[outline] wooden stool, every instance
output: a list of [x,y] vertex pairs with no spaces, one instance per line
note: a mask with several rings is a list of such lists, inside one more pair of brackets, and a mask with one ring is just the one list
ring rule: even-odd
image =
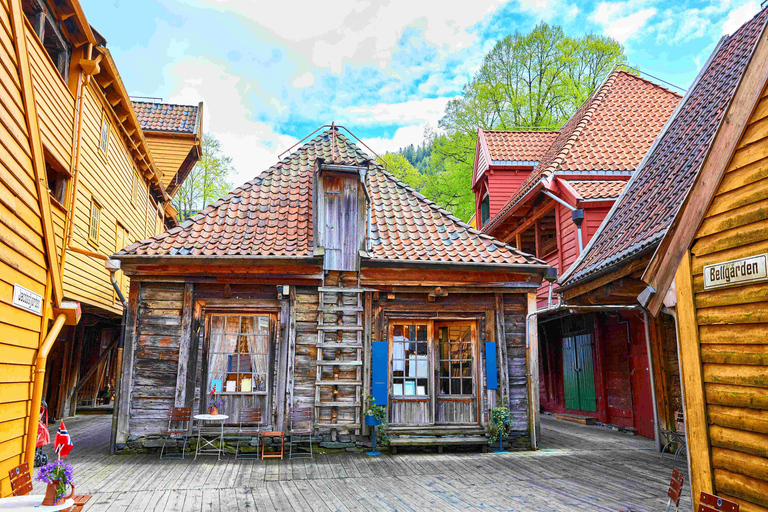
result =
[[[284,457],[285,431],[269,431],[267,432],[261,432],[261,443],[262,459],[267,458],[278,458],[282,459]],[[268,454],[266,454],[265,449],[265,443],[267,438],[280,438],[280,452],[271,452]]]

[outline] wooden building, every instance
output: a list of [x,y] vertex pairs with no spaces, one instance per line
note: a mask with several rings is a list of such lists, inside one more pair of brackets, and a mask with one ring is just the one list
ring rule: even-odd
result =
[[[0,47],[2,94],[0,143],[3,152],[0,191],[0,347],[4,356],[0,358],[0,497],[10,494],[6,471],[33,454],[40,396],[47,401],[55,417],[72,410],[78,393],[94,397],[99,390],[92,382],[97,378],[106,383],[116,365],[122,308],[105,266],[108,255],[134,241],[158,233],[176,222],[166,214],[170,199],[142,128],[104,41],[90,26],[77,0],[2,0],[0,18],[4,43]],[[66,311],[66,325],[51,321]],[[127,294],[128,280],[118,274],[118,278]],[[80,317],[71,311],[84,312],[77,326],[71,325]]]
[[[679,95],[644,78],[621,70],[613,71],[559,131],[479,132],[475,162],[477,217],[483,220],[482,231],[536,256],[562,271],[567,270],[590,241],[680,100]],[[615,308],[570,314],[553,307],[552,311],[537,314],[540,336],[540,400],[543,411],[594,417],[596,421],[632,429],[646,437],[654,437],[654,418],[647,349],[642,314]],[[549,288],[546,284],[538,290],[538,308],[548,308]],[[679,387],[677,383],[663,397],[679,401]],[[627,301],[613,298],[601,305],[622,305]],[[671,338],[674,345],[674,329],[666,326]]]
[[[764,10],[731,35],[722,39],[588,248],[562,280],[562,295],[568,303],[598,303],[608,297],[635,297],[634,304],[647,308],[657,324],[671,324],[676,317],[677,347],[657,345],[653,350],[679,351],[691,485],[695,507],[701,490],[738,501],[743,511],[768,511],[768,369],[766,271],[765,189],[768,148],[765,126],[768,109],[768,38],[765,32],[768,10]],[[663,371],[655,372],[657,392],[665,385]]]
[[323,130],[266,171],[176,227],[115,254],[131,281],[116,435],[117,449],[151,446],[146,436],[159,433],[168,407],[187,405],[204,412],[213,385],[224,402],[224,411],[235,424],[242,406],[260,407],[272,428],[285,428],[288,407],[311,407],[317,435],[346,441],[362,431],[363,393],[372,393],[378,404],[387,406],[391,433],[429,435],[432,443],[449,434],[480,435],[486,431],[490,408],[506,399],[511,410],[518,444],[526,447],[537,417],[530,407],[529,365],[536,365],[535,335],[529,352],[525,345],[525,316],[535,308],[534,294],[547,267],[541,261],[475,230],[399,182],[335,126]]

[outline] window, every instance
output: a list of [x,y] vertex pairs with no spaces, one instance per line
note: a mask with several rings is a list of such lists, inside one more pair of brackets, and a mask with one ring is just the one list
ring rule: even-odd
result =
[[131,196],[131,202],[134,206],[136,204],[138,192],[139,180],[138,174],[134,171],[133,176],[133,180]]
[[429,366],[427,325],[395,325],[392,334],[392,393],[396,396],[428,396],[429,376]]
[[50,196],[62,207],[65,207],[67,186],[70,175],[61,168],[55,160],[46,154],[46,159],[45,164],[48,187]]
[[266,314],[256,315],[236,315],[214,314],[210,316],[210,330],[208,354],[208,379],[205,395],[214,388],[218,399],[224,400],[226,413],[232,418],[236,418],[240,407],[261,407],[265,412],[270,385],[269,358],[272,317]]
[[439,390],[440,395],[473,395],[473,348],[471,326],[466,324],[455,324],[448,326],[439,327],[438,352]]
[[96,246],[98,246],[100,222],[100,210],[101,208],[96,201],[92,198],[91,205],[91,212],[89,226],[89,242]]
[[102,120],[100,137],[99,148],[102,153],[106,155],[108,150],[109,132],[109,123],[105,110],[103,113]]
[[62,25],[68,23],[58,20],[53,14],[44,0],[22,0],[22,8],[26,16],[61,77],[66,81],[68,77],[71,49],[69,43],[62,33]]
[[482,198],[480,206],[480,226],[483,227],[490,218],[489,194],[485,193],[487,194]]

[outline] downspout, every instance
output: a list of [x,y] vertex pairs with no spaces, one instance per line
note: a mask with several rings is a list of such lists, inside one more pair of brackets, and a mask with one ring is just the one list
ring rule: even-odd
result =
[[549,197],[566,207],[571,211],[572,219],[577,228],[578,249],[580,254],[583,252],[583,239],[581,226],[584,219],[584,210],[576,208],[547,190],[543,190],[542,192]]
[[116,440],[118,416],[119,406],[118,402],[121,398],[120,394],[121,386],[124,344],[126,328],[126,315],[129,306],[123,295],[115,277],[115,273],[120,269],[120,261],[108,259],[105,266],[110,273],[110,280],[115,291],[123,306],[123,312],[121,324],[120,339],[118,343],[117,358],[117,373],[115,381],[115,403],[113,407],[113,412],[112,425],[110,437],[110,455],[116,454]]
[[662,447],[661,440],[659,433],[658,408],[656,398],[655,381],[653,361],[651,349],[650,334],[649,311],[644,307],[640,306],[643,313],[645,330],[646,345],[648,365],[648,369],[650,378],[650,383],[652,398],[654,429],[654,439],[656,443],[657,451],[661,452]]
[[34,468],[34,456],[36,448],[37,437],[40,409],[43,392],[43,388],[47,359],[52,347],[67,319],[67,315],[61,312],[56,318],[52,326],[39,349],[38,349],[34,372],[34,378],[32,398],[30,407],[29,422],[27,428],[27,444],[25,452],[25,458],[28,463],[30,468]]

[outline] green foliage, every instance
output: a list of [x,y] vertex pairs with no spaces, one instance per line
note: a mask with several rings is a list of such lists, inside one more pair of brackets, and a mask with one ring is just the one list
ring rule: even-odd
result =
[[[498,440],[500,435],[508,436],[511,432],[511,428],[513,424],[508,407],[505,405],[500,405],[491,410],[491,420],[488,429],[488,435],[491,443],[492,443]],[[502,403],[507,403],[506,398],[502,398]]]
[[201,157],[180,187],[173,199],[172,204],[179,212],[179,220],[182,221],[206,207],[210,203],[227,194],[232,188],[227,179],[232,171],[231,157],[224,155],[219,141],[213,136],[209,134],[204,134],[202,142],[203,153]]
[[475,208],[471,180],[478,129],[512,130],[522,127],[557,127],[568,119],[615,67],[625,63],[624,48],[612,38],[592,34],[577,38],[566,36],[560,27],[540,23],[528,35],[518,32],[503,39],[486,55],[480,68],[460,97],[449,102],[440,124],[444,135],[429,135],[421,148],[431,149],[429,156],[420,155],[410,147],[399,150],[425,177],[419,192],[465,221],[474,214]]
[[385,166],[388,171],[405,184],[419,191],[423,185],[424,177],[409,161],[403,154],[397,153],[391,153],[387,152],[379,159],[379,163]]
[[380,423],[376,428],[376,434],[377,442],[383,445],[388,445],[390,437],[388,433],[387,411],[385,407],[380,405],[375,404],[375,398],[372,396],[364,392],[363,395],[363,403],[365,406],[364,415],[368,416],[372,416]]

